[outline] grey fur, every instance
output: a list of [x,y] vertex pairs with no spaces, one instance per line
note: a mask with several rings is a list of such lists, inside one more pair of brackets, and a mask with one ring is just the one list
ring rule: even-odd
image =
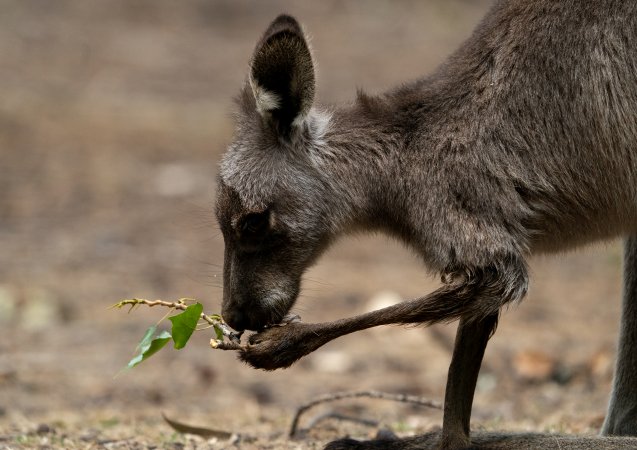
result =
[[[469,445],[469,418],[475,381],[486,343],[495,329],[501,306],[521,300],[529,287],[526,260],[531,253],[553,252],[608,238],[635,235],[637,217],[637,1],[513,0],[497,2],[470,38],[434,74],[375,97],[359,93],[356,103],[327,111],[313,104],[315,85],[313,62],[300,25],[290,16],[281,16],[272,23],[255,49],[248,81],[240,94],[236,136],[221,162],[217,214],[226,244],[223,315],[232,327],[258,330],[283,318],[297,298],[302,274],[337,236],[357,231],[382,231],[398,238],[419,253],[427,267],[442,274],[445,286],[428,296],[357,318],[311,327],[289,327],[286,341],[269,339],[285,332],[268,330],[256,339],[264,344],[241,356],[252,365],[268,369],[286,366],[332,339],[363,328],[389,323],[430,323],[462,319],[448,381],[441,448],[462,448]],[[631,238],[627,245],[623,320],[617,371],[604,434],[637,436],[637,353],[636,245]]]

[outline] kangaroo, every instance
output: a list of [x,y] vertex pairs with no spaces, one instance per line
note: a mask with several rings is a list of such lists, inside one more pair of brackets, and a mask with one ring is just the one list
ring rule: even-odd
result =
[[[275,19],[255,47],[247,79],[239,95],[236,136],[221,160],[216,213],[225,241],[223,315],[232,328],[258,331],[240,357],[254,367],[270,370],[287,366],[331,340],[348,333],[383,324],[427,324],[460,320],[447,382],[441,434],[388,442],[337,441],[326,448],[430,448],[459,449],[481,444],[495,448],[637,448],[637,439],[605,437],[557,441],[532,435],[494,436],[470,436],[470,417],[476,381],[487,342],[496,329],[501,308],[524,299],[529,283],[527,260],[531,254],[556,252],[615,237],[625,237],[623,312],[614,383],[602,436],[637,436],[637,112],[637,3],[630,0],[513,0],[496,2],[470,38],[432,74],[377,96],[359,92],[353,104],[328,108],[315,105],[315,71],[310,49],[299,22],[285,14]],[[361,231],[382,231],[403,241],[420,255],[425,265],[442,275],[442,287],[423,297],[359,316],[321,324],[290,323],[280,327],[268,326],[284,322],[300,291],[302,274],[339,235]]]

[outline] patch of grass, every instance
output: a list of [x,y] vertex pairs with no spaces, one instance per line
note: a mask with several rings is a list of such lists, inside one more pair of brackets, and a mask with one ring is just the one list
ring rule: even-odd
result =
[[104,419],[99,421],[100,427],[105,428],[112,428],[120,424],[121,423],[119,419],[115,417],[110,418]]
[[403,433],[412,432],[414,431],[414,427],[408,424],[407,422],[403,421],[397,421],[399,422],[394,422],[391,426],[392,431],[399,433]]
[[14,437],[14,442],[21,445],[30,446],[35,445],[37,444],[37,440],[36,436],[29,434],[21,434]]

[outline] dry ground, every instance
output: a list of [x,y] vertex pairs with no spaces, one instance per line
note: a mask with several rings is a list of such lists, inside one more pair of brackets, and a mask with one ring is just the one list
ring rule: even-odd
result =
[[[466,37],[491,2],[465,0],[343,2],[113,0],[0,0],[0,325],[0,448],[270,448],[311,449],[345,434],[366,437],[376,429],[328,420],[299,442],[284,438],[294,408],[316,395],[348,389],[376,389],[442,399],[453,326],[428,329],[390,327],[364,332],[335,341],[288,370],[269,373],[252,370],[225,353],[210,351],[203,333],[184,351],[166,350],[136,369],[114,379],[146,327],[162,313],[142,309],[130,315],[105,309],[117,300],[133,296],[170,299],[186,296],[201,298],[208,312],[220,311],[220,278],[223,243],[212,215],[217,160],[232,132],[232,97],[239,90],[254,43],[270,20],[283,10],[297,15],[309,30],[319,67],[319,100],[324,103],[351,100],[357,87],[376,92],[429,71]],[[473,427],[492,429],[549,430],[594,434],[602,421],[609,387],[619,312],[620,254],[618,242],[573,254],[532,260],[533,282],[529,297],[520,307],[506,313],[488,351],[475,402]],[[395,243],[377,236],[345,239],[309,272],[297,310],[307,322],[354,315],[393,299],[418,296],[437,286],[415,257]],[[441,413],[384,401],[360,400],[335,403],[334,410],[381,422],[400,434],[422,433],[440,425]],[[161,419],[161,412],[188,422],[240,433],[246,437],[237,444],[175,434]]]

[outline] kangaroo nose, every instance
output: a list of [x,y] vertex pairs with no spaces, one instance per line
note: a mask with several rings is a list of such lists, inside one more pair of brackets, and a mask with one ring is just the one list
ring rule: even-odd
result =
[[244,331],[248,326],[248,317],[243,312],[235,310],[231,312],[229,311],[224,314],[223,317],[226,323],[236,331]]

